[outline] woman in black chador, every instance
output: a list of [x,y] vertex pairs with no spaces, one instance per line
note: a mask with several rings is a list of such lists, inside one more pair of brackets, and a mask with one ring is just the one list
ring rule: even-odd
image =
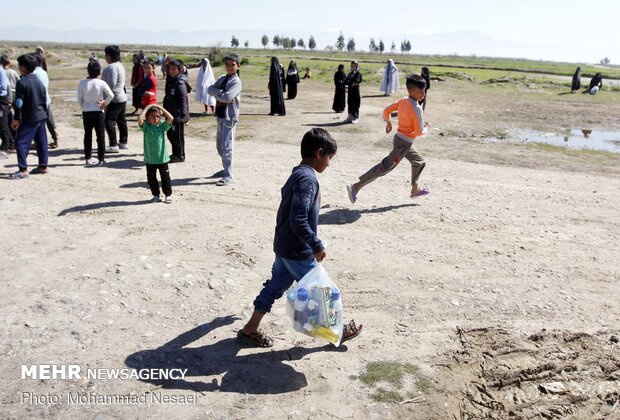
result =
[[271,64],[270,71],[268,88],[271,100],[270,115],[279,115],[284,116],[286,112],[284,103],[282,81],[280,70],[280,65],[277,57],[273,56],[271,59]]
[[344,70],[345,66],[341,63],[338,67],[338,71],[334,74],[334,78],[335,90],[333,104],[332,108],[335,112],[340,113],[344,112],[346,104],[346,96],[345,83],[346,75]]
[[421,70],[421,76],[426,82],[425,95],[423,100],[418,102],[422,107],[423,110],[425,110],[427,96],[426,92],[430,89],[430,73],[428,67],[424,66],[423,66]]
[[581,67],[577,67],[572,79],[571,93],[573,93],[578,90],[580,89]]
[[599,72],[598,71],[592,79],[591,79],[589,87],[590,91],[594,86],[597,86],[599,89],[599,91],[602,87],[602,74]]
[[297,92],[297,85],[300,81],[297,67],[295,61],[291,60],[287,71],[286,78],[286,83],[288,88],[287,99],[295,99]]
[[343,122],[358,123],[359,119],[359,111],[361,103],[360,91],[359,84],[362,83],[362,76],[359,70],[358,62],[354,60],[351,64],[351,71],[346,77],[345,84],[348,88],[348,96],[347,100],[348,110],[348,118]]

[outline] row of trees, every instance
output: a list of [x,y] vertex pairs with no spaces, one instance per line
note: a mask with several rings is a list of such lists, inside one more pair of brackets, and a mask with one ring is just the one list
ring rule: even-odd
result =
[[[283,35],[275,35],[271,41],[275,47],[281,47],[285,49],[295,49],[297,46],[306,50],[306,44],[303,38],[284,37]],[[354,38],[349,38],[346,43],[343,33],[341,31],[335,44],[335,48],[340,51],[346,48],[350,52],[355,51],[356,46]],[[369,51],[383,53],[385,50],[385,44],[380,38],[378,44],[372,37],[369,44]],[[400,49],[402,53],[408,53],[411,49],[411,42],[406,39],[401,42]],[[310,35],[307,46],[310,50],[316,49],[316,42],[314,37]],[[240,47],[239,39],[232,35],[231,47]],[[261,42],[263,47],[267,47],[270,38],[266,35],[262,35]],[[393,53],[396,49],[396,44],[393,40],[390,49]],[[249,45],[249,41],[245,40],[244,45],[247,49]],[[333,49],[330,45],[326,49]]]

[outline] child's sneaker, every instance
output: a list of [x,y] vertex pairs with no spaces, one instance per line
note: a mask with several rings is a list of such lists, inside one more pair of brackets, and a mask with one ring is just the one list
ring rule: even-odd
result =
[[128,149],[128,144],[126,143],[119,143],[119,149],[124,149],[124,150]]
[[162,201],[160,197],[161,196],[153,196],[153,199],[152,197],[151,202],[158,203],[156,202],[160,202]]
[[99,163],[98,159],[91,157],[91,158],[86,160],[86,164],[89,165],[95,165]]
[[353,124],[355,124],[359,123],[359,119],[354,119],[350,122]]
[[166,196],[164,202],[164,203],[169,204],[173,203],[171,202],[173,201],[171,196]]
[[107,154],[108,153],[119,153],[119,146],[107,146],[105,150]]

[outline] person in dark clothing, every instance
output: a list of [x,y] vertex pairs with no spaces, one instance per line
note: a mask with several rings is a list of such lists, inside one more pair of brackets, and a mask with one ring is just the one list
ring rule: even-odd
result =
[[132,92],[132,104],[135,109],[132,114],[136,114],[141,107],[142,109],[142,98],[139,92],[139,87],[144,79],[143,60],[141,60],[138,54],[133,54],[133,64],[131,80]]
[[572,79],[571,92],[572,93],[580,89],[581,67],[577,67]]
[[361,100],[359,84],[362,83],[362,75],[359,71],[359,66],[357,61],[353,61],[351,64],[351,71],[347,76],[345,83],[348,89],[348,96],[347,100],[348,110],[348,118],[343,122],[348,123],[350,122],[354,124],[359,122],[359,111],[361,103]]
[[291,60],[287,71],[286,78],[286,83],[288,88],[287,97],[289,99],[295,99],[297,92],[297,85],[300,81],[297,67],[295,61]]
[[178,60],[171,60],[168,67],[168,75],[166,80],[165,93],[163,104],[164,108],[173,116],[172,128],[167,131],[167,136],[172,146],[172,154],[170,157],[170,163],[179,162],[183,162],[185,158],[184,131],[185,123],[189,121],[189,115],[187,101],[187,83],[182,77],[183,64]]
[[283,92],[286,92],[286,73],[283,68],[282,64],[279,64],[280,71],[280,75],[282,82],[282,86]]
[[596,86],[600,90],[602,87],[602,74],[599,72],[597,72],[593,78],[591,80],[589,86],[589,90],[593,90],[591,89]]
[[15,97],[15,120],[11,123],[12,127],[17,133],[15,140],[19,171],[11,175],[12,179],[29,178],[26,160],[32,141],[35,141],[39,164],[37,168],[31,171],[31,174],[43,174],[48,172],[48,153],[47,136],[45,123],[47,118],[47,99],[44,85],[33,73],[37,65],[37,61],[34,55],[22,55],[17,60],[20,73],[24,76],[17,82]]
[[427,92],[430,88],[430,73],[428,67],[424,66],[421,70],[421,77],[425,80],[426,84],[426,87],[424,93],[424,98],[421,102],[420,100],[419,103],[422,107],[423,110],[425,110],[426,103],[427,99]]
[[[337,144],[327,131],[320,128],[313,128],[304,135],[301,144],[302,160],[298,166],[294,167],[290,176],[281,190],[282,199],[277,214],[275,234],[273,248],[276,255],[272,268],[272,275],[254,301],[254,311],[247,323],[237,334],[238,341],[262,348],[273,347],[274,340],[258,327],[264,315],[271,310],[273,304],[294,282],[298,281],[326,257],[325,247],[317,235],[317,230],[321,197],[320,187],[315,172],[322,173],[329,165],[337,150]],[[357,337],[362,330],[362,326],[355,326],[353,322],[343,332],[342,341]]]
[[334,78],[335,90],[333,104],[332,108],[335,112],[340,113],[344,112],[346,104],[346,91],[345,84],[346,74],[344,70],[345,66],[341,63],[338,67],[338,71],[334,73]]
[[282,77],[280,71],[280,64],[277,57],[273,56],[271,59],[271,63],[268,87],[270,94],[270,115],[283,116],[286,114],[285,105],[283,96]]

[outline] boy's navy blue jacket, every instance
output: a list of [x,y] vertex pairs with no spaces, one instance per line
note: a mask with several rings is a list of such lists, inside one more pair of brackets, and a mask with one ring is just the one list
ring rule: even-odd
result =
[[34,74],[27,74],[17,81],[14,101],[15,107],[15,119],[19,120],[23,123],[35,123],[47,119],[47,115],[46,111],[47,107],[45,88],[42,82]]
[[175,77],[168,77],[166,81],[165,90],[165,96],[163,102],[163,106],[173,117],[173,123],[184,123],[189,121],[189,116],[187,100],[188,101],[187,95],[188,91],[187,87],[186,78],[182,78],[182,74]]
[[314,171],[310,166],[301,165],[294,168],[289,178],[281,190],[282,198],[278,211],[274,242],[274,252],[281,257],[296,260],[305,260],[312,258],[314,254],[323,251],[324,247],[317,235],[317,229],[321,195],[319,184]]

